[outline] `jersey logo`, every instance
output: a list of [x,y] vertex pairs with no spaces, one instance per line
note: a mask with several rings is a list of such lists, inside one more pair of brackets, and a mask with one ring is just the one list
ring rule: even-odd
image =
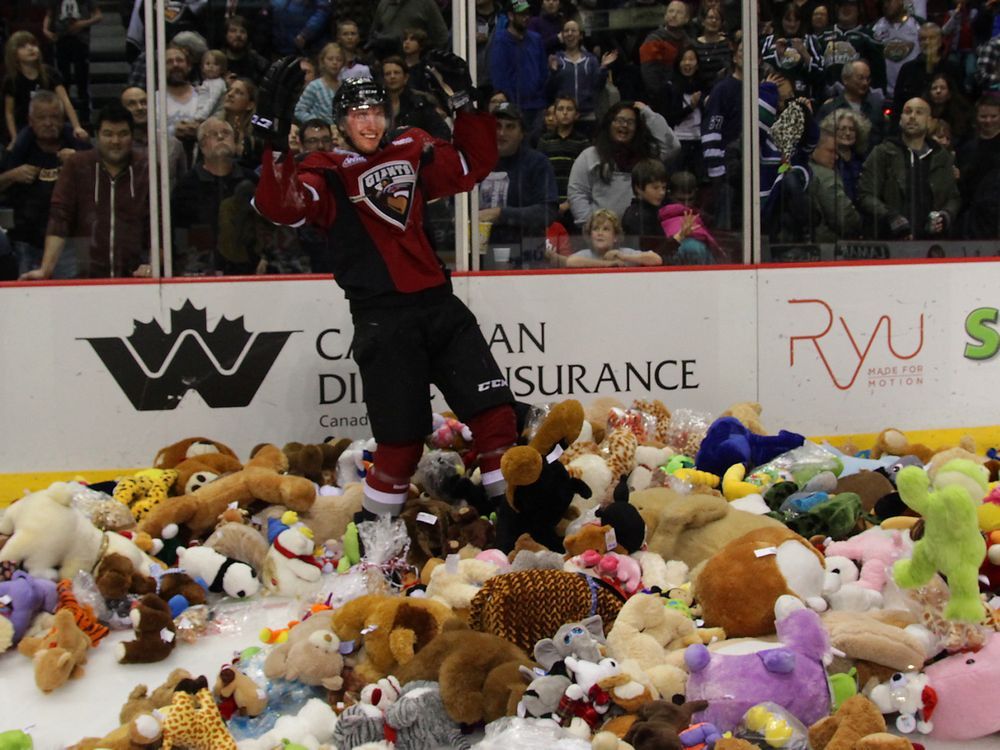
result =
[[401,229],[405,229],[412,205],[417,174],[410,162],[399,160],[376,165],[362,173],[358,178],[359,198],[382,219]]

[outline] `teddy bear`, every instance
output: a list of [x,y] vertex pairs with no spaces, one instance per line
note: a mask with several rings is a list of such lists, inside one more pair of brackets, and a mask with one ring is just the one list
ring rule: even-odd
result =
[[337,465],[340,457],[350,444],[350,440],[346,438],[336,439],[331,438],[325,442],[317,444],[305,444],[298,442],[291,442],[284,445],[282,449],[289,462],[288,474],[304,477],[321,486],[335,486]]
[[151,714],[147,713],[136,717],[128,722],[124,722],[117,728],[102,738],[85,738],[76,744],[69,746],[68,750],[144,750],[158,746],[161,739],[160,724]]
[[904,503],[924,517],[924,536],[913,545],[912,558],[895,561],[892,571],[896,583],[904,588],[914,588],[927,583],[938,570],[947,578],[951,596],[944,613],[946,618],[972,623],[978,622],[986,615],[979,595],[978,571],[986,555],[986,544],[979,530],[975,504],[964,487],[954,483],[931,492],[929,475],[922,469],[914,466],[902,469],[897,476],[897,486]]
[[713,555],[733,540],[755,529],[763,528],[786,529],[781,522],[771,518],[735,509],[722,497],[698,493],[682,494],[666,487],[655,487],[630,494],[629,502],[638,509],[645,523],[647,549],[658,554],[665,560],[678,560],[693,568]]
[[750,532],[728,544],[711,558],[693,576],[693,592],[702,609],[706,624],[723,628],[729,637],[764,636],[774,632],[774,606],[779,597],[789,594],[799,598],[812,609],[823,611],[829,608],[823,595],[840,581],[833,575],[828,579],[823,556],[805,539],[787,529],[765,529]]
[[173,569],[169,572],[162,574],[157,580],[157,593],[170,607],[173,616],[177,617],[189,607],[205,604],[207,600],[207,585],[203,586],[186,573]]
[[502,572],[496,564],[488,560],[468,558],[437,565],[431,569],[426,586],[426,597],[441,602],[449,607],[454,615],[467,621],[471,603],[487,580]]
[[266,709],[268,702],[268,694],[255,683],[250,677],[231,666],[227,665],[221,669],[214,686],[213,691],[218,700],[220,712],[224,720],[229,721],[232,716],[237,714],[252,717],[259,716]]
[[694,714],[705,709],[708,705],[704,700],[690,701],[680,704],[659,700],[650,702],[639,708],[634,721],[624,736],[624,740],[637,750],[656,750],[674,748],[678,750],[683,746],[678,734],[690,725]]
[[234,598],[245,598],[255,595],[259,590],[260,584],[253,570],[246,564],[224,556],[205,546],[187,548],[178,547],[178,559],[180,567],[193,578],[203,580],[211,593],[223,593]]
[[131,561],[126,557],[116,553],[104,555],[94,572],[94,581],[102,597],[106,600],[118,600],[126,598],[130,594],[145,594],[156,591],[156,581],[151,577],[142,575],[136,571]]
[[512,549],[517,538],[523,533],[528,533],[538,542],[555,551],[563,550],[562,539],[557,528],[576,494],[590,498],[591,490],[583,481],[569,476],[565,467],[552,452],[563,441],[572,442],[580,432],[583,419],[583,408],[579,401],[567,400],[553,406],[528,445],[514,447],[507,450],[501,460],[501,471],[507,483],[506,503],[500,503],[497,510],[497,548],[506,553]]
[[[711,722],[724,732],[736,729],[748,708],[765,701],[771,701],[786,709],[804,724],[809,725],[830,713],[831,700],[825,665],[832,655],[827,634],[818,615],[794,597],[785,595],[774,603],[778,645],[772,642],[740,643],[732,645],[733,653],[727,653],[727,644],[723,643],[713,651],[700,644],[688,646],[684,655],[688,669],[687,696],[690,700],[708,700],[709,707],[695,716],[695,720]],[[750,649],[751,644],[760,649],[755,652]]]
[[305,597],[315,592],[319,588],[322,565],[313,553],[315,548],[311,530],[298,522],[297,515],[292,511],[287,511],[279,523],[274,519],[269,519],[269,536],[271,543],[260,572],[260,579],[267,590],[283,596]]
[[203,437],[191,437],[179,441],[163,448],[158,452],[153,462],[153,467],[160,469],[173,469],[184,460],[199,456],[218,454],[223,454],[236,459],[236,454],[231,448],[222,443]]
[[406,562],[421,569],[430,558],[442,557],[448,553],[447,544],[447,536],[449,532],[451,505],[443,500],[437,499],[425,495],[407,500],[399,516],[405,524],[410,543]]
[[448,716],[457,723],[472,724],[482,721],[489,722],[506,715],[513,715],[526,686],[519,670],[520,666],[533,667],[533,663],[525,652],[510,642],[496,636],[471,630],[454,618],[446,623],[441,632],[395,673],[402,685],[418,680],[436,681],[441,687],[441,697]]
[[496,528],[490,520],[482,516],[471,506],[452,507],[449,512],[449,521],[446,536],[446,553],[454,554],[467,545],[483,551],[494,546],[496,535]]
[[280,678],[298,681],[308,685],[318,685],[334,691],[343,688],[344,659],[341,653],[341,642],[332,626],[333,611],[325,610],[313,614],[290,630],[286,641],[275,646],[268,655],[264,664],[264,673],[270,679]]
[[[10,580],[0,582],[0,619],[0,623],[7,626],[5,636],[0,641],[0,652],[17,645],[27,633],[36,615],[41,612],[55,613],[58,601],[57,587],[55,583],[45,579],[35,578],[25,571],[16,570]],[[4,635],[5,628],[0,628],[0,635]]]
[[468,621],[473,629],[501,636],[525,650],[532,649],[538,640],[549,636],[565,623],[599,613],[606,628],[611,627],[624,601],[624,595],[610,586],[583,574],[551,570],[524,570],[495,576],[487,580],[471,602]]
[[354,669],[356,675],[367,682],[373,682],[390,674],[398,674],[398,668],[413,659],[415,655],[440,633],[448,620],[453,619],[453,613],[447,605],[434,599],[424,599],[368,594],[353,600],[336,610],[332,619],[332,627],[342,642],[354,643],[355,649],[364,649]]
[[132,608],[129,615],[135,631],[135,640],[117,643],[116,648],[116,657],[119,663],[153,663],[164,660],[173,650],[176,644],[176,630],[170,609],[166,602],[155,594],[145,594]]
[[119,553],[127,557],[141,574],[148,575],[151,561],[131,540],[115,532],[101,532],[80,512],[70,505],[79,485],[57,481],[44,490],[32,493],[11,504],[0,518],[0,535],[10,537],[0,550],[0,561],[19,563],[31,575],[52,580],[71,579],[80,571],[92,571],[106,553]]
[[36,685],[44,692],[48,693],[63,685],[70,678],[80,678],[83,674],[83,666],[87,661],[91,640],[77,625],[73,613],[68,609],[60,609],[56,613],[50,633],[37,637],[27,636],[21,639],[17,649],[23,655],[33,658]]
[[756,402],[739,402],[732,405],[720,414],[721,417],[733,417],[737,419],[751,432],[760,435],[765,435],[767,432],[760,420],[762,409],[761,404]]
[[158,538],[174,538],[182,524],[195,536],[207,535],[215,526],[220,515],[233,503],[245,508],[257,500],[274,505],[279,504],[297,512],[309,511],[316,497],[315,485],[307,479],[283,474],[287,467],[287,458],[275,445],[266,444],[259,449],[241,471],[220,478],[188,494],[173,499],[156,507],[139,524],[139,530]]
[[208,453],[187,458],[175,466],[173,470],[177,473],[177,478],[174,484],[174,495],[186,495],[194,492],[221,477],[238,472],[243,468],[243,464],[234,456],[222,453]]
[[888,428],[881,431],[876,437],[871,453],[872,458],[877,459],[885,455],[889,455],[901,457],[906,456],[914,456],[924,465],[929,463],[935,452],[924,444],[911,444],[903,432],[894,428]]
[[194,678],[186,669],[177,668],[171,671],[164,682],[151,691],[145,684],[138,685],[132,689],[125,703],[120,710],[118,719],[120,724],[125,725],[138,716],[145,714],[151,714],[153,711],[169,704],[178,685]]
[[[881,711],[867,698],[861,695],[856,695],[846,700],[835,714],[821,719],[808,728],[810,746],[815,750],[857,750],[857,742],[869,736],[886,732],[886,724]],[[908,744],[910,742],[902,738],[895,738]]]
[[397,750],[421,750],[441,746],[463,750],[471,747],[471,741],[449,717],[445,710],[440,686],[434,682],[417,680],[406,685],[396,700],[386,706],[384,713],[365,704],[355,704],[341,713],[334,731],[333,742],[337,747],[352,748],[357,747],[365,742],[389,739]]

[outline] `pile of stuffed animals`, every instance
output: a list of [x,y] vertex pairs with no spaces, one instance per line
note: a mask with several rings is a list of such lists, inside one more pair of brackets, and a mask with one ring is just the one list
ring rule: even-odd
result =
[[[815,444],[790,431],[766,432],[758,404],[736,404],[716,419],[649,400],[624,405],[604,398],[586,407],[574,400],[523,410],[522,441],[502,457],[507,493],[499,507],[488,502],[475,468],[475,436],[452,415],[439,415],[401,516],[361,521],[362,484],[375,448],[372,440],[257,446],[243,464],[232,448],[207,438],[188,438],[161,450],[148,469],[106,484],[59,483],[16,500],[0,516],[0,650],[32,661],[36,686],[54,701],[67,680],[82,679],[91,648],[109,648],[120,663],[162,663],[210,630],[220,603],[282,596],[296,603],[297,620],[246,637],[246,649],[211,675],[174,670],[153,690],[138,685],[104,737],[79,739],[74,748],[226,750],[519,747],[611,750],[788,748],[905,750],[921,739],[967,740],[1000,733],[1000,463],[965,444],[935,451],[886,429],[871,452]],[[30,734],[0,726],[0,747],[31,748]],[[131,635],[103,644],[114,629]]]

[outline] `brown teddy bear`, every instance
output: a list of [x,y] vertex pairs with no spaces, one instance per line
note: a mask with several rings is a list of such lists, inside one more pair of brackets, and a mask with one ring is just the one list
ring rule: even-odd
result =
[[147,686],[142,684],[138,685],[131,691],[127,700],[121,709],[119,715],[120,724],[127,724],[139,715],[150,714],[155,710],[170,704],[173,694],[182,682],[193,679],[192,675],[185,669],[177,668],[170,672],[165,681],[150,692]]
[[912,750],[913,746],[907,739],[886,733],[886,725],[882,713],[869,699],[861,695],[855,695],[845,701],[834,715],[822,719],[809,727],[809,736],[810,746],[816,750]]
[[91,640],[77,625],[73,612],[67,608],[57,610],[51,631],[43,636],[34,637],[26,636],[18,643],[18,650],[21,654],[33,658],[36,684],[42,691],[48,693],[63,685],[68,679],[81,677],[84,671],[83,666],[87,661]]
[[107,600],[123,599],[129,594],[145,594],[156,591],[156,583],[153,578],[142,575],[136,571],[131,561],[125,556],[115,553],[111,553],[103,556],[94,573],[95,583],[103,598]]
[[724,417],[730,416],[737,419],[751,432],[760,435],[765,435],[769,434],[759,419],[762,412],[762,405],[756,402],[738,402],[730,407],[719,416]]
[[258,716],[266,709],[268,702],[267,692],[263,690],[247,675],[227,665],[220,672],[214,686],[214,692],[219,702],[219,708],[224,720],[228,721],[235,714],[252,717]]
[[315,487],[310,481],[302,477],[287,476],[282,473],[287,469],[287,458],[275,445],[263,445],[242,470],[216,480],[191,493],[160,504],[141,521],[139,530],[159,538],[171,538],[176,535],[179,526],[185,525],[195,537],[205,535],[214,528],[220,515],[233,503],[245,508],[257,500],[274,505],[279,504],[297,512],[304,512],[310,509],[316,497]]
[[449,530],[451,506],[442,500],[432,498],[425,495],[407,500],[400,515],[405,524],[410,543],[406,562],[421,569],[429,559],[446,555]]
[[756,528],[786,529],[781,522],[771,518],[734,509],[723,497],[694,493],[683,495],[665,487],[653,487],[630,493],[628,502],[637,508],[645,523],[647,549],[661,555],[664,560],[680,560],[692,568],[711,557],[733,540]]
[[226,445],[208,438],[200,437],[190,437],[179,441],[160,450],[154,460],[153,467],[160,469],[172,469],[185,460],[193,457],[221,453],[236,459],[237,457],[234,451]]
[[133,607],[130,614],[136,637],[134,641],[122,642],[116,645],[117,660],[121,663],[155,663],[163,660],[172,652],[176,644],[176,630],[169,607],[165,601],[155,594],[146,594]]
[[493,547],[496,535],[495,527],[488,519],[484,518],[471,506],[464,506],[449,509],[449,523],[446,535],[447,539],[446,554],[453,554],[467,546],[483,550]]
[[886,454],[897,456],[915,456],[925,465],[929,463],[934,454],[933,450],[924,444],[911,444],[903,432],[894,428],[887,428],[878,434],[871,452],[872,458],[879,458]]
[[335,611],[331,625],[341,641],[354,641],[357,647],[364,647],[360,660],[354,667],[354,673],[370,684],[390,674],[396,674],[399,667],[406,664],[442,630],[445,623],[454,617],[451,609],[440,601],[373,594],[369,594],[353,600]]
[[186,459],[176,466],[177,478],[174,484],[174,495],[188,495],[222,476],[238,472],[243,468],[243,464],[235,457],[224,453],[210,453]]
[[328,690],[337,691],[344,687],[343,674],[345,663],[340,651],[341,641],[332,628],[333,611],[325,610],[313,614],[290,629],[286,641],[275,646],[268,655],[264,664],[265,675],[270,679],[281,678],[324,687]]
[[287,443],[282,449],[289,461],[288,474],[304,477],[322,486],[326,485],[333,486],[336,482],[336,475],[337,463],[341,455],[351,444],[351,440],[346,438],[336,440],[332,439],[320,444],[305,444],[298,442]]
[[474,724],[482,721],[489,722],[506,715],[513,715],[526,687],[520,670],[522,666],[531,668],[535,666],[526,653],[508,641],[493,635],[472,631],[457,619],[450,619],[437,635],[406,664],[398,668],[396,675],[402,685],[418,680],[426,680],[439,683],[444,708],[451,719],[459,723]]

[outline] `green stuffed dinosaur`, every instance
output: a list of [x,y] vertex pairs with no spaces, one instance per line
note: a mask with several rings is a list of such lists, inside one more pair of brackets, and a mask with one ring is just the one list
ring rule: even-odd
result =
[[985,611],[979,595],[978,572],[986,553],[985,542],[979,530],[976,507],[967,489],[959,484],[952,484],[930,491],[930,479],[922,467],[908,466],[897,474],[897,487],[903,503],[924,517],[925,528],[923,537],[914,544],[912,558],[895,562],[893,573],[896,583],[903,588],[914,588],[927,583],[937,571],[946,577],[951,594],[944,614],[947,619],[976,623],[984,617]]

